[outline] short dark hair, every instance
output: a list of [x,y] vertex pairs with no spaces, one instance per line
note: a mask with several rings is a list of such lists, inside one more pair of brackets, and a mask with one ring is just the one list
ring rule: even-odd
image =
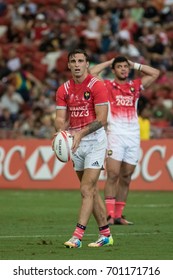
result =
[[84,55],[86,59],[86,61],[89,61],[89,57],[86,51],[81,49],[76,49],[74,50],[70,52],[69,51],[68,58],[68,62],[70,58],[70,57],[76,55],[76,54],[80,54],[80,53]]
[[126,57],[122,56],[119,56],[115,57],[115,58],[112,63],[112,69],[114,69],[116,63],[127,62],[129,65],[128,59]]

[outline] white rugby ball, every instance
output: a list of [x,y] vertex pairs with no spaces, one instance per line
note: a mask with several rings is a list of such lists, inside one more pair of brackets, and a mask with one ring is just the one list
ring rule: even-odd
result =
[[53,149],[55,153],[55,154],[59,161],[64,162],[64,163],[69,161],[71,159],[72,155],[72,150],[71,150],[73,143],[73,138],[71,134],[69,132],[65,131],[60,131],[54,136],[53,143]]

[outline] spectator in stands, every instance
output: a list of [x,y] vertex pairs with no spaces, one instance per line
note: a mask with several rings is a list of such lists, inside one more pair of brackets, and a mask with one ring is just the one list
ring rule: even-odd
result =
[[2,134],[2,129],[7,130],[11,130],[13,129],[14,121],[14,120],[9,109],[4,107],[2,110],[1,114],[0,115],[0,129]]
[[21,60],[15,48],[11,48],[9,51],[8,57],[7,64],[8,69],[12,72],[19,70],[21,67]]
[[77,33],[75,28],[71,27],[68,32],[67,31],[65,38],[64,36],[63,44],[66,50],[69,52],[71,51],[78,46],[79,42],[79,37]]
[[140,59],[141,55],[140,51],[135,45],[135,44],[130,42],[130,35],[129,31],[124,29],[125,30],[121,30],[117,35],[118,35],[118,39],[119,47],[118,49],[119,53],[130,58],[140,62]]
[[7,9],[7,3],[6,5],[5,1],[1,1],[0,4],[0,16],[2,16],[6,13]]
[[132,43],[134,40],[135,34],[137,33],[138,29],[138,25],[136,21],[135,22],[131,15],[131,10],[130,10],[126,8],[122,11],[122,18],[120,20],[119,26],[119,30],[128,30],[130,38],[129,38]]
[[3,52],[1,48],[0,49],[0,79],[1,79],[9,74],[11,73],[9,72],[11,72],[7,66],[5,58],[3,56]]
[[14,72],[7,76],[8,80],[12,82],[10,83],[13,83],[17,92],[20,93],[20,94],[26,103],[29,103],[31,100],[31,91],[34,86],[39,90],[41,90],[42,86],[41,82],[29,71],[28,72],[28,68],[31,69],[30,66],[31,65],[22,65],[22,69],[21,67],[19,70]]
[[48,72],[52,72],[50,71],[55,70],[56,66],[56,60],[62,55],[63,51],[60,47],[59,42],[57,39],[53,39],[55,40],[52,40],[52,50],[47,52],[43,58],[42,61],[42,63],[48,65]]
[[51,139],[55,132],[54,127],[54,120],[52,118],[51,114],[48,114],[44,115],[41,119],[41,125],[39,130],[37,131],[37,135],[35,135],[36,137],[46,139]]
[[0,100],[1,106],[2,107],[8,109],[10,113],[12,118],[15,120],[19,117],[19,113],[20,113],[24,104],[24,100],[23,99],[19,93],[15,91],[15,89],[14,85],[10,84],[8,84],[7,87],[6,91],[5,91]]
[[87,29],[83,30],[82,35],[88,40],[95,40],[96,48],[98,48],[100,47],[101,33],[100,34],[101,28],[101,19],[97,14],[95,9],[91,9],[88,11],[88,15],[86,23],[86,28]]
[[20,137],[27,138],[32,138],[36,137],[34,135],[34,122],[35,116],[34,118],[33,110],[29,109],[27,110],[25,110],[18,121],[18,132],[20,136]]
[[[91,63],[97,63],[102,62],[102,56],[105,56],[105,60],[110,57],[111,53],[126,55],[133,60],[133,58],[140,63],[144,63],[158,66],[159,69],[164,69],[158,81],[158,84],[173,86],[172,78],[173,66],[173,9],[172,0],[131,0],[127,1],[97,0],[75,0],[69,1],[65,0],[61,1],[46,1],[24,0],[22,1],[9,1],[8,6],[5,1],[0,1],[0,79],[2,79],[0,85],[0,97],[2,94],[4,85],[11,83],[11,71],[16,89],[22,96],[26,106],[22,107],[22,115],[35,101],[39,103],[42,101],[48,103],[49,111],[53,110],[52,103],[54,82],[59,85],[69,78],[69,71],[62,71],[63,67],[63,55],[66,51],[70,51],[77,47],[87,50]],[[56,65],[56,69],[54,73],[56,78],[46,84],[46,79],[52,71]],[[159,87],[155,88],[151,87],[149,95],[160,92]],[[109,78],[111,75],[110,71],[105,70],[104,74],[104,78]],[[26,59],[29,55],[31,59],[31,65],[26,66]],[[156,99],[150,98],[149,103],[153,105]],[[156,34],[160,38],[160,42],[155,42]],[[57,40],[59,45],[56,51],[54,45]],[[44,57],[45,59],[44,65],[40,60]],[[170,91],[169,95],[171,98],[172,94]],[[17,56],[13,56],[15,51]],[[56,56],[58,51],[58,59]],[[45,94],[46,98],[42,98]]]
[[21,1],[23,2],[19,4],[18,9],[18,13],[23,16],[24,19],[28,19],[28,15],[30,19],[31,18],[32,18],[36,15],[37,11],[37,7],[38,9],[37,5],[34,0],[23,0],[25,1]]
[[44,35],[49,33],[49,26],[46,20],[46,16],[42,13],[38,13],[40,14],[37,14],[34,22],[32,28],[31,37],[34,42],[35,45],[39,46],[41,42]]
[[59,84],[57,72],[56,70],[53,70],[49,73],[48,73],[44,82],[45,87],[44,94],[50,98],[54,98],[54,93],[57,88],[58,88]]
[[161,37],[157,34],[156,33],[155,40],[154,44],[150,47],[147,48],[149,59],[150,57],[151,65],[154,67],[159,67],[160,63],[160,56],[162,56],[163,55],[165,50],[165,46],[162,41]]
[[136,22],[139,25],[137,26],[141,26],[142,25],[142,21],[144,12],[144,7],[142,6],[141,5],[140,1],[135,1],[136,3],[131,7],[130,11],[131,17],[135,23]]
[[145,0],[147,1],[143,1],[145,11],[144,9],[143,19],[146,21],[149,20],[155,23],[158,23],[160,21],[160,17],[159,12],[157,5],[155,5],[155,1],[151,0]]
[[165,106],[163,101],[164,101],[163,97],[159,96],[155,101],[155,105],[152,111],[152,122],[157,126],[164,127],[169,125],[171,121],[172,117],[172,116],[169,109]]
[[67,19],[68,23],[73,26],[75,25],[77,25],[75,26],[80,25],[81,21],[82,14],[81,13],[78,7],[76,7],[76,3],[69,1],[69,3],[67,5],[67,13],[66,11]]
[[100,49],[101,53],[107,53],[109,51],[111,43],[112,30],[111,29],[111,15],[110,11],[104,11],[106,12],[102,15],[101,28],[101,33],[102,33],[100,45]]

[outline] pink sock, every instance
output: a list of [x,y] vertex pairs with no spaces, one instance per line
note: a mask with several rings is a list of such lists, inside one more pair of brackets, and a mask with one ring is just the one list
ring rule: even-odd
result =
[[99,234],[105,236],[110,236],[111,232],[110,234],[110,229],[108,225],[105,225],[107,226],[99,227]]
[[109,216],[114,217],[115,213],[115,201],[116,203],[115,197],[106,197],[105,199],[105,203],[107,212],[107,216]]
[[114,218],[121,218],[124,208],[126,204],[125,202],[121,202],[117,201],[119,202],[115,202],[115,213]]
[[73,234],[73,236],[77,237],[78,239],[82,240],[86,227],[87,226],[80,225],[82,224],[77,224],[76,228]]

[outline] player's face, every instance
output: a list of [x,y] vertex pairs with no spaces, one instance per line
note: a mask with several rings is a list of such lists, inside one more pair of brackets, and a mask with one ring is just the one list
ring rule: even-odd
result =
[[121,63],[116,63],[114,67],[113,72],[115,75],[117,79],[122,80],[122,81],[127,79],[128,78],[130,69],[128,63],[126,62],[119,62]]
[[75,54],[75,55],[70,57],[69,59],[68,66],[71,71],[71,72],[73,76],[73,77],[80,78],[84,76],[89,73],[88,72],[89,62],[87,62],[85,57],[84,54],[80,53],[79,54]]

